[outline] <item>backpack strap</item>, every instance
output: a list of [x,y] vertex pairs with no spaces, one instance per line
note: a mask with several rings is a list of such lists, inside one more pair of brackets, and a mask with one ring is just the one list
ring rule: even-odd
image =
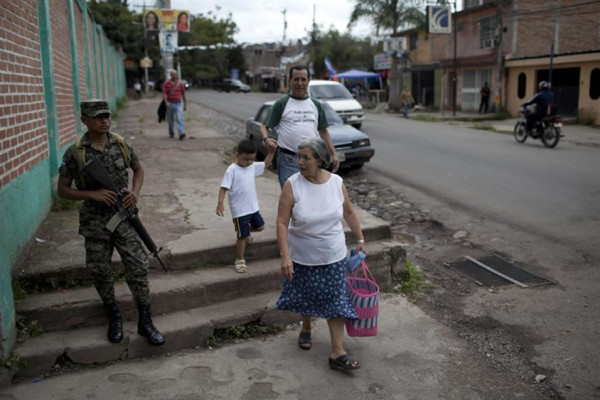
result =
[[[82,136],[79,136],[75,144],[68,149],[71,151],[72,157],[76,160],[78,168],[78,186],[82,188],[85,187],[85,179],[82,170],[85,163],[85,157],[86,151],[85,146],[82,145]],[[117,133],[109,132],[109,133],[117,142],[124,157],[126,166],[130,167],[131,157],[128,145],[123,137]]]

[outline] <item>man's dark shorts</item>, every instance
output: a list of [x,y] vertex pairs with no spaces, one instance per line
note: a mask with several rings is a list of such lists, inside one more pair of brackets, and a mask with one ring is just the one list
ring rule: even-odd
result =
[[238,239],[242,239],[247,238],[250,234],[250,226],[254,229],[260,228],[264,225],[264,221],[259,211],[255,212],[255,213],[235,218],[233,220]]

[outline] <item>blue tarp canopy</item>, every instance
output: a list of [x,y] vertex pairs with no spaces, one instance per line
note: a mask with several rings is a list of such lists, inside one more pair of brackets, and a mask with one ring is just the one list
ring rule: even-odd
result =
[[379,82],[379,88],[383,90],[383,84],[381,78],[381,74],[372,72],[359,70],[355,69],[353,69],[334,75],[334,79],[339,79],[341,83],[345,85],[345,80],[356,79],[364,79],[364,88],[366,89],[369,87],[367,81],[370,78],[377,78]]
[[365,71],[355,69],[351,69],[351,70],[334,75],[335,78],[343,79],[362,78],[379,78],[381,75],[378,73],[376,73]]

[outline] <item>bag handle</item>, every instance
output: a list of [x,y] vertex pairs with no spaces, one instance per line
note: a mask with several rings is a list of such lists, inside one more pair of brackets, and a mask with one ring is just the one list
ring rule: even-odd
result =
[[[365,260],[364,259],[361,263],[361,267],[363,275],[365,278],[373,280],[373,282],[377,282],[376,281],[371,272]],[[359,268],[357,268],[352,276],[353,277],[358,277],[359,272]]]

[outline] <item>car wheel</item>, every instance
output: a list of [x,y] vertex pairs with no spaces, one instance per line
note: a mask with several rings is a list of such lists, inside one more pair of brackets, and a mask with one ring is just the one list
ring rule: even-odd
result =
[[356,129],[360,129],[362,125],[363,124],[358,123],[360,124],[353,124],[352,126],[356,128]]
[[359,163],[357,164],[353,164],[351,167],[351,169],[359,169],[363,167],[364,163]]

